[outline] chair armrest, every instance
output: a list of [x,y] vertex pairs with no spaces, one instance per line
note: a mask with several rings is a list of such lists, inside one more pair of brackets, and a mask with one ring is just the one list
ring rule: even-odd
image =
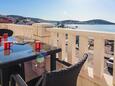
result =
[[[57,58],[56,57],[56,61],[57,61],[62,64],[68,67],[72,65],[72,64],[65,61],[61,60]],[[90,55],[87,53],[85,53],[83,57],[88,57]]]
[[68,67],[72,65],[72,64],[69,63],[65,61],[61,60],[57,58],[56,57],[56,61],[57,61],[62,64]]
[[12,73],[11,78],[15,79],[14,80],[18,85],[19,86],[28,86],[26,83],[19,74],[13,74]]

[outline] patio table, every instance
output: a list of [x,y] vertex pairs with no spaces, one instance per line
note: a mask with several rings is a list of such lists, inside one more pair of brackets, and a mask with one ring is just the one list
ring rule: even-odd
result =
[[[30,61],[36,59],[37,56],[43,53],[45,53],[46,56],[50,55],[50,66],[51,71],[56,69],[56,53],[62,52],[61,51],[61,49],[56,47],[54,47],[44,43],[41,43],[41,47],[42,46],[40,50],[41,51],[36,51],[33,46],[34,44],[34,42],[29,42],[31,43],[26,43],[22,44],[18,43],[14,43],[13,46],[11,46],[10,50],[4,50],[4,48],[1,44],[0,49],[0,68],[1,82],[1,86],[9,86],[10,76],[13,73],[19,72],[22,76],[24,80],[25,76],[24,67],[24,62]],[[11,40],[13,39],[11,38],[10,38]]]

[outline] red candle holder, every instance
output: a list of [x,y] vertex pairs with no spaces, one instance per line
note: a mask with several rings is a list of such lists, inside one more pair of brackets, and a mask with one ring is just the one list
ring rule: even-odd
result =
[[10,49],[11,45],[14,43],[10,42],[4,42],[4,50]]
[[41,48],[41,42],[40,41],[36,41],[35,44],[35,50],[40,50]]
[[4,33],[3,35],[4,41],[7,41],[8,35],[8,33]]

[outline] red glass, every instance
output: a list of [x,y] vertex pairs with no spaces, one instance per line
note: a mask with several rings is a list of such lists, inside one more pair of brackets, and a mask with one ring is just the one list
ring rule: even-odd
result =
[[35,49],[36,52],[40,52],[40,49]]
[[3,35],[4,41],[7,41],[8,35],[8,33],[4,33]]
[[41,48],[41,42],[40,41],[36,41],[35,44],[35,48],[36,50],[40,50]]
[[4,49],[7,50],[5,49],[10,49],[10,48],[13,43],[11,42],[4,42]]
[[0,36],[0,44],[2,41],[2,36]]
[[8,50],[4,50],[4,55],[10,55],[10,49],[6,49]]

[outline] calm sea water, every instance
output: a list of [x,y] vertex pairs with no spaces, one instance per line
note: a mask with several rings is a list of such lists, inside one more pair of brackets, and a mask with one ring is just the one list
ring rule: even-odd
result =
[[72,25],[67,24],[69,25],[65,25],[67,26],[75,28],[73,27],[77,26],[79,27],[75,29],[85,30],[96,31],[100,31],[104,32],[102,31],[107,32],[115,32],[115,25],[85,25],[71,24]]

